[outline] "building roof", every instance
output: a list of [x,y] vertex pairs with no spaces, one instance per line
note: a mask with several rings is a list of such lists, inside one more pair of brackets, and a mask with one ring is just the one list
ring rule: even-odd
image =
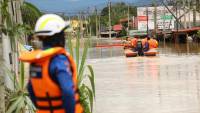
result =
[[[200,30],[200,27],[192,27],[194,28],[181,29],[178,30],[178,33],[182,33],[187,32],[197,31]],[[177,33],[177,30],[173,30],[172,32]]]
[[122,22],[128,22],[128,18],[123,18],[118,21]]
[[118,25],[114,25],[113,28],[114,31],[121,31],[123,27],[121,24],[116,24]]

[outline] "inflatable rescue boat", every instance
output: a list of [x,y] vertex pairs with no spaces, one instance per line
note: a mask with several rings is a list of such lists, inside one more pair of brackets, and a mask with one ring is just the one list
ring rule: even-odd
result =
[[124,49],[124,52],[126,57],[130,57],[143,56],[156,56],[158,52],[157,51],[156,49],[152,49],[146,52],[145,51],[143,55],[138,55],[138,52],[134,52],[133,50],[129,49]]
[[145,52],[144,51],[144,56],[156,56],[157,52],[157,50],[155,49],[150,49],[149,51]]
[[138,54],[138,52],[134,52],[133,50],[129,49],[124,49],[125,56],[128,57],[136,57]]

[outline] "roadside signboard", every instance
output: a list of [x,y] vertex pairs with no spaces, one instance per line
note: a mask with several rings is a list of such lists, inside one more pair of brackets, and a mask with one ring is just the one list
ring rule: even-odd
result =
[[[148,24],[149,30],[155,29],[154,28],[154,15],[155,7],[139,7],[137,8],[138,24],[138,30],[147,30],[147,10],[148,12]],[[158,29],[174,29],[174,24],[175,20],[170,12],[163,6],[159,6],[158,8],[157,6],[157,25],[156,25]],[[173,10],[171,6],[169,6],[169,9],[172,9],[172,12]]]

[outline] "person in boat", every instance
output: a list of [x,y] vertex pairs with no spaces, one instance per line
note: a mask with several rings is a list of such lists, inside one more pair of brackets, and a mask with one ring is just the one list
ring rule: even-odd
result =
[[151,37],[149,41],[148,39],[149,45],[150,50],[151,49],[156,48],[158,48],[158,41],[152,38]]
[[126,38],[126,40],[124,45],[124,49],[127,49],[131,47],[131,39],[128,35]]
[[142,41],[141,40],[137,40],[137,43],[135,48],[135,52],[139,52],[138,53],[139,56],[143,56],[144,55]]
[[156,48],[158,47],[158,43],[157,40],[154,39],[149,37],[148,35],[147,38],[143,39],[142,42],[143,47],[143,51],[146,52],[151,49]]
[[130,48],[128,49],[133,49],[133,51],[135,51],[134,48],[136,48],[138,37],[136,35],[135,37],[131,39],[132,38],[128,37],[126,39],[125,49]]
[[150,45],[149,47],[150,43],[149,44],[150,37],[148,35],[147,38],[143,39],[142,46],[143,44],[143,51],[146,52],[150,49]]
[[138,39],[138,36],[136,36],[132,39],[131,40],[131,44],[132,48],[136,48]]
[[60,16],[53,14],[45,14],[37,20],[35,28],[34,36],[38,39],[37,45],[42,44],[37,48],[30,52],[26,52],[21,54],[19,58],[22,62],[26,62],[30,63],[30,76],[28,84],[28,91],[30,95],[32,101],[36,107],[36,113],[83,113],[83,108],[80,103],[79,96],[76,69],[75,63],[73,59],[65,49],[65,31],[69,26]]

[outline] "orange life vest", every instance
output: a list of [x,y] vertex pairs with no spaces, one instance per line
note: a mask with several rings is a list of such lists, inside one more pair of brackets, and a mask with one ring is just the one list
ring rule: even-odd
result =
[[64,54],[69,60],[71,66],[73,83],[74,83],[74,89],[75,95],[74,97],[76,102],[75,109],[75,113],[82,113],[83,111],[83,109],[79,101],[79,97],[77,85],[77,81],[76,66],[74,61],[72,57],[66,52],[64,48],[58,47],[54,47],[56,48],[52,48],[45,50],[34,50],[36,51],[22,53],[19,59],[24,62],[28,62],[32,65],[40,67],[42,78],[30,77],[30,81],[32,85],[33,89],[36,99],[36,104],[37,112],[35,113],[65,113],[65,111],[63,107],[63,102],[61,96],[61,91],[59,87],[50,77],[48,67],[49,69],[50,60],[56,55],[60,54]]
[[133,38],[131,41],[131,45],[134,47],[138,46],[137,45],[137,38]]
[[159,47],[158,46],[158,42],[154,39],[150,39],[149,41],[148,39],[149,47],[150,49],[155,48]]
[[147,38],[143,38],[145,39],[142,39],[142,45],[144,48],[146,41],[147,43]]

